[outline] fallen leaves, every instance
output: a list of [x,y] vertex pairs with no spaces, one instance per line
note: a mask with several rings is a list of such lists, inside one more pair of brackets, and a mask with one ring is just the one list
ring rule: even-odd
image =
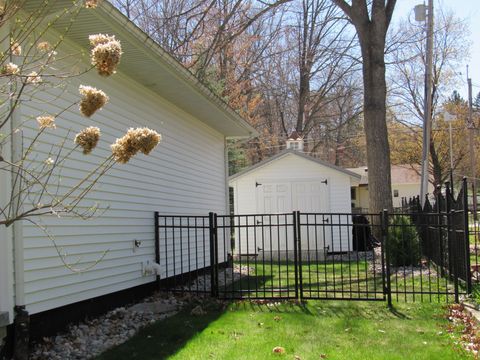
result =
[[448,313],[447,318],[451,323],[446,329],[455,339],[458,335],[454,331],[460,331],[461,335],[460,340],[454,342],[460,344],[465,350],[472,353],[476,357],[478,356],[480,349],[480,335],[478,335],[479,329],[476,321],[473,316],[466,312],[463,304],[453,304],[448,307]]
[[273,348],[272,352],[276,354],[284,354],[285,352],[285,348],[281,347],[282,346],[278,346]]

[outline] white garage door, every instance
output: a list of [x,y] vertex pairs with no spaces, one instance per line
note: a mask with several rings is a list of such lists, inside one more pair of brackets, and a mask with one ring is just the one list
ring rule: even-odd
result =
[[[257,213],[262,214],[274,214],[289,213],[293,211],[299,211],[303,213],[324,213],[329,212],[330,208],[329,203],[328,188],[325,179],[320,179],[316,180],[278,182],[261,180],[257,181],[256,193],[257,203]],[[323,249],[323,247],[331,242],[331,231],[330,227],[323,227],[322,217],[311,216],[307,219],[313,219],[314,223],[307,226],[302,226],[301,230],[302,238],[302,250]],[[273,225],[273,227],[266,227],[260,231],[269,232],[261,236],[273,237],[275,240],[271,250],[275,250],[288,248],[293,249],[293,237],[284,232],[282,227],[285,217],[266,217],[262,220],[264,225]],[[320,226],[314,226],[315,222]]]
[[257,213],[263,214],[288,213],[297,210],[302,212],[323,213],[328,212],[330,208],[327,187],[324,179],[316,180],[279,182],[263,181],[257,181],[256,193],[257,203]]

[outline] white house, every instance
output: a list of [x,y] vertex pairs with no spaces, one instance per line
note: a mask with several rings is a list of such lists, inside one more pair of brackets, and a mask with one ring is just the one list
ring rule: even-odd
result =
[[[402,198],[408,199],[419,195],[421,179],[420,175],[420,169],[412,165],[391,165],[391,171],[392,193],[393,206],[397,208],[402,206]],[[359,209],[368,209],[369,205],[368,184],[368,169],[365,167],[351,168],[349,170],[362,176],[361,180],[358,185],[352,187],[352,207]],[[428,190],[428,194],[432,194],[434,189],[432,184],[429,181]]]
[[[93,71],[69,80],[67,88],[36,93],[40,101],[24,102],[15,112],[13,127],[25,121],[24,132],[27,139],[35,133],[35,117],[44,113],[57,113],[61,108],[78,100],[78,85],[85,84],[102,89],[110,98],[110,102],[90,119],[80,116],[76,106],[71,107],[57,119],[57,129],[49,131],[43,145],[36,149],[40,157],[48,152],[50,144],[58,144],[70,128],[74,133],[95,123],[102,129],[102,137],[96,150],[88,156],[75,152],[72,162],[66,164],[64,170],[65,181],[74,181],[81,178],[86,170],[110,153],[109,145],[124,134],[129,127],[146,126],[162,133],[162,143],[148,156],[137,156],[126,165],[116,164],[85,199],[87,204],[97,203],[108,210],[101,216],[85,221],[75,218],[45,217],[41,220],[69,261],[79,268],[95,262],[107,250],[105,257],[89,271],[77,273],[65,268],[50,239],[36,226],[29,222],[18,222],[8,228],[0,227],[0,318],[11,324],[14,317],[13,306],[24,306],[34,323],[35,317],[55,309],[71,306],[71,313],[82,312],[80,304],[88,299],[94,308],[96,299],[117,294],[151,285],[155,277],[142,274],[142,264],[155,259],[154,229],[154,210],[164,214],[206,214],[210,211],[228,214],[228,200],[226,139],[230,137],[249,137],[256,132],[238,115],[204,86],[174,59],[108,2],[102,0],[96,9],[82,9],[71,24],[68,16],[61,17],[45,35],[45,40],[55,41],[65,28],[70,27],[65,39],[58,51],[58,59],[64,54],[85,54],[74,61],[89,67],[88,35],[98,33],[111,34],[121,41],[124,53],[117,74],[109,78],[102,78]],[[55,15],[72,6],[69,0],[58,0],[44,8],[46,22],[55,19]],[[3,171],[0,175],[0,205],[8,200],[10,179]],[[44,5],[42,1],[26,1],[25,13]],[[2,39],[8,32],[7,25],[2,25]],[[53,96],[60,96],[56,102],[49,101]]]
[[[230,177],[229,182],[234,194],[234,211],[235,215],[254,214],[286,214],[296,210],[306,213],[336,214],[314,219],[314,214],[309,218],[305,215],[301,221],[315,223],[319,226],[303,225],[302,246],[302,253],[308,249],[335,252],[351,250],[351,237],[346,226],[342,226],[341,234],[339,224],[351,224],[351,210],[350,187],[359,183],[360,175],[312,157],[293,149],[290,142],[296,142],[295,149],[300,149],[302,145],[300,139],[289,139],[287,143],[287,149],[270,158],[263,161]],[[250,240],[247,245],[247,238],[256,238],[258,244],[258,239],[262,238],[262,234],[247,234],[245,229],[244,233],[237,231],[235,251],[236,255],[257,254],[260,248],[264,250],[283,251],[287,248],[292,249],[293,235],[279,230],[279,234],[263,234],[263,238],[268,237],[267,241],[260,247]],[[260,221],[264,224],[269,223],[289,222],[288,217],[264,216]],[[272,236],[274,241],[270,243]],[[261,232],[266,230],[257,230]]]

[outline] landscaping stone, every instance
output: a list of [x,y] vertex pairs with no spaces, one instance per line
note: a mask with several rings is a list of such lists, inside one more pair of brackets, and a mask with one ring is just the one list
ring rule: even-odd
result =
[[173,315],[179,311],[181,307],[185,305],[187,301],[171,297],[163,298],[158,295],[155,295],[138,304],[128,307],[121,307],[113,310],[98,318],[92,319],[76,325],[72,325],[66,333],[51,337],[44,338],[42,342],[34,345],[29,359],[36,360],[60,360],[91,359],[110,348],[121,344],[136,334],[140,328]]
[[[436,271],[432,266],[428,267],[425,263],[422,263],[417,266],[410,266],[390,267],[390,275],[403,278],[410,277],[420,276],[422,275],[432,277],[437,277],[438,275]],[[374,248],[375,254],[375,264],[373,261],[373,256],[368,259],[369,263],[369,269],[370,273],[374,273],[378,275],[382,273],[381,248],[379,247]]]
[[150,312],[158,314],[166,313],[174,311],[178,309],[178,305],[174,303],[159,302],[157,301],[158,302],[146,303],[140,303],[133,306],[128,309],[128,311],[133,312],[131,311],[138,312]]
[[[255,276],[255,271],[253,267],[249,267],[242,265],[234,264],[233,269],[232,267],[219,269],[218,274],[218,281],[220,287],[224,287],[238,280],[242,277],[251,276]],[[189,290],[210,291],[211,287],[211,276],[209,272],[205,274],[201,274],[187,284],[176,287],[176,289],[181,290]]]

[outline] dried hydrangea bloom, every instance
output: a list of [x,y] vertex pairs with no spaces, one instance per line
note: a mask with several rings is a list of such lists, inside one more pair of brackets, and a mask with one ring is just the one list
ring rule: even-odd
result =
[[119,63],[122,53],[121,43],[113,36],[102,34],[97,34],[89,36],[90,43],[93,47],[91,51],[91,64],[97,68],[98,73],[102,76],[109,76],[114,74]]
[[95,35],[90,35],[89,38],[90,45],[94,47],[99,44],[103,44],[107,43],[111,41],[115,41],[115,37],[114,35],[100,34],[93,34]]
[[17,65],[13,63],[8,63],[3,66],[0,72],[1,74],[6,75],[13,75],[18,73],[19,69],[18,65]]
[[115,160],[120,163],[126,163],[139,151],[147,155],[157,146],[161,139],[161,135],[155,131],[147,128],[138,128],[136,129],[130,128],[124,136],[111,145],[111,149]]
[[10,48],[12,55],[16,56],[20,56],[22,52],[22,49],[20,44],[16,42],[12,43]]
[[96,146],[99,140],[100,136],[100,129],[97,127],[89,127],[84,129],[75,136],[74,142],[78,145],[83,148],[83,154],[89,154]]
[[56,128],[55,119],[53,116],[47,115],[49,116],[40,116],[36,118],[38,124],[40,129],[51,128],[55,129]]
[[39,76],[37,72],[33,71],[27,75],[26,82],[28,84],[37,84],[42,82],[42,80],[41,76]]
[[135,135],[137,139],[138,146],[138,150],[142,152],[143,154],[148,155],[158,144],[161,140],[161,135],[155,131],[148,128],[136,128],[135,131]]
[[80,103],[80,111],[84,116],[89,117],[94,114],[97,110],[101,108],[107,103],[109,99],[107,95],[101,90],[99,90],[93,87],[80,85],[79,92],[83,97]]
[[96,8],[98,5],[98,0],[85,0],[85,8]]
[[44,42],[39,42],[37,45],[37,50],[41,51],[42,52],[46,52],[50,51],[51,47],[50,43],[46,41],[42,41]]

